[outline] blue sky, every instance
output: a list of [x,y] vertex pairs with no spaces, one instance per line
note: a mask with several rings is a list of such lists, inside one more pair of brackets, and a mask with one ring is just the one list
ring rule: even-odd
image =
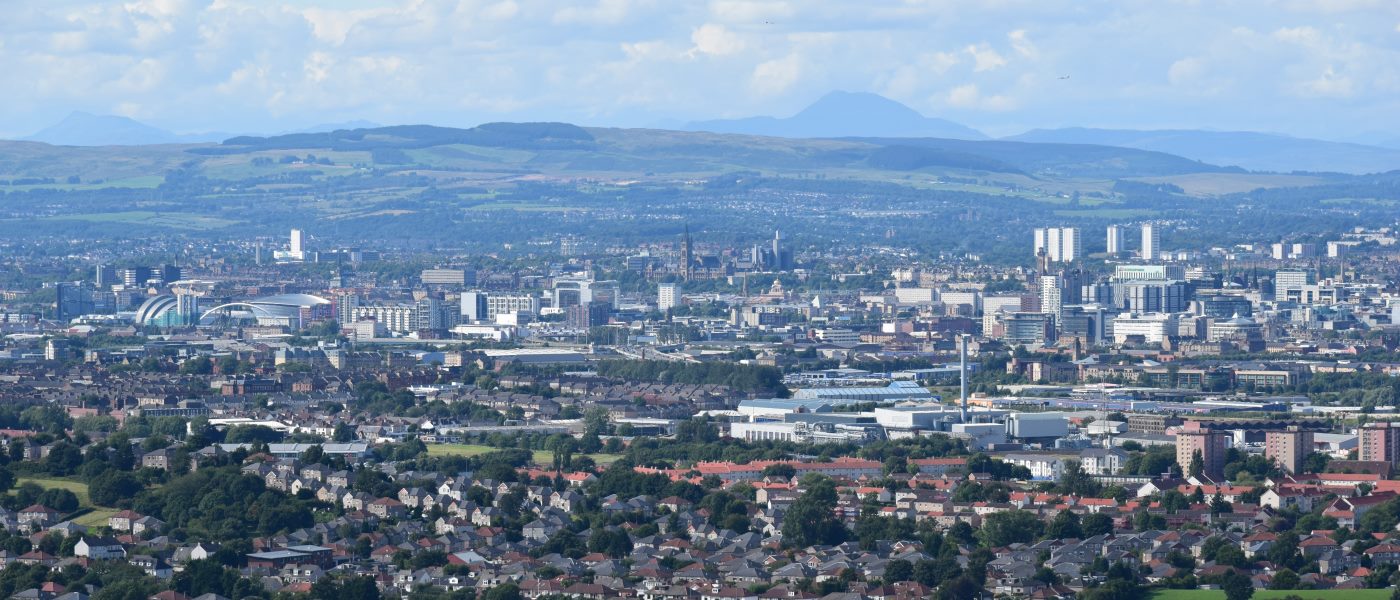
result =
[[762,114],[787,116],[832,89],[879,92],[931,116],[949,118],[1000,136],[1038,127],[1077,126],[1254,130],[1333,139],[1400,138],[1400,3],[1395,0],[1114,0],[805,0],[476,0],[336,1],[160,0],[90,1],[47,0],[5,3],[6,18],[0,21],[0,136],[28,135],[74,110],[125,115],[176,131],[267,132],[356,119],[387,123],[475,124],[493,120],[562,120],[588,125],[642,126]]

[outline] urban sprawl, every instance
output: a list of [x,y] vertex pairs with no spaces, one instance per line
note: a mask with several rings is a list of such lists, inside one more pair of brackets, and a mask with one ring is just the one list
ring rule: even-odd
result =
[[578,234],[508,246],[498,253],[425,254],[421,249],[343,247],[306,231],[210,246],[176,240],[140,256],[108,247],[63,255],[14,252],[3,262],[11,287],[0,291],[0,489],[0,593],[19,600],[439,599],[634,598],[657,600],[1000,598],[1138,599],[1170,590],[1218,589],[1234,600],[1258,590],[1385,590],[1400,582],[1400,545],[1400,292],[1394,272],[1400,230],[1363,226],[1323,238],[1188,249],[1170,239],[1180,224],[1146,221],[1091,230],[1050,225],[1025,232],[1021,264],[989,264],[971,255],[910,259],[889,248],[839,260],[850,272],[833,272],[823,249],[795,245],[781,232],[743,244],[709,242],[698,230],[626,248]]

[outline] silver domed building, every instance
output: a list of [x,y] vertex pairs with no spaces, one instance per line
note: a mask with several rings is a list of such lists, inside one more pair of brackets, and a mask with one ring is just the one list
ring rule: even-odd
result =
[[308,324],[333,318],[333,306],[331,301],[310,294],[282,294],[242,301],[226,303],[212,308],[204,312],[200,318],[200,325],[211,324],[219,319],[233,319],[252,320],[261,326],[277,326],[298,329],[304,328]]

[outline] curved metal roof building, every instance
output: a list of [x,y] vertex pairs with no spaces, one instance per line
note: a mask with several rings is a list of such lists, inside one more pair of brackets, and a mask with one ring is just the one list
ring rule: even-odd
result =
[[164,294],[152,297],[142,303],[136,312],[134,320],[138,325],[149,325],[154,323],[170,311],[176,309],[178,302],[173,295]]
[[261,324],[300,327],[307,321],[317,319],[317,313],[324,312],[329,313],[331,301],[310,294],[281,294],[242,301],[230,302],[209,309],[203,312],[199,322],[204,323],[218,312],[227,316],[256,319]]

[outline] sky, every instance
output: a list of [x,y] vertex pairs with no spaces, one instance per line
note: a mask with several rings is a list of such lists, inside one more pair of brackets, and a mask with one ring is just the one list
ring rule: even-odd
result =
[[1045,127],[1184,128],[1266,131],[1331,140],[1400,140],[1400,5],[1398,0],[558,0],[293,0],[280,2],[243,0],[7,0],[0,23],[0,138],[28,135],[76,111],[127,116],[178,132],[272,132],[352,120],[468,126],[490,121],[553,120],[600,126],[674,126],[687,121],[760,115],[789,116],[831,90],[877,92],[928,115],[951,119],[999,136]]

